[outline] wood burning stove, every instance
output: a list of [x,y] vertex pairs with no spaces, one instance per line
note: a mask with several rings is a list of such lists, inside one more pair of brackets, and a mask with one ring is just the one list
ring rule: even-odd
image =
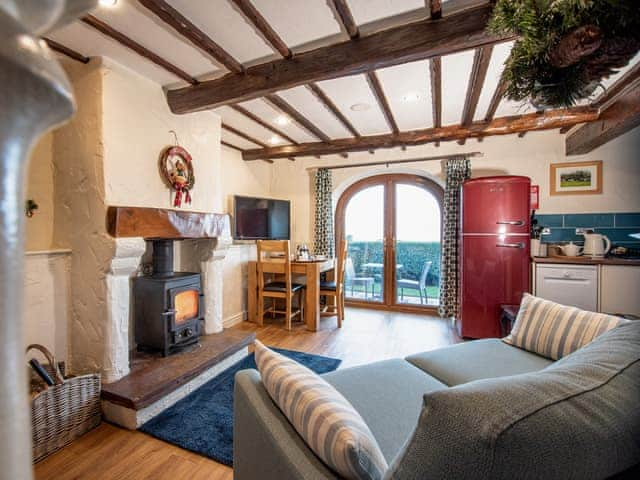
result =
[[136,277],[133,284],[133,289],[135,324],[135,340],[140,350],[161,351],[164,357],[182,348],[196,343],[202,330],[203,316],[203,297],[200,273],[173,271],[173,240],[153,240],[153,271],[151,275]]

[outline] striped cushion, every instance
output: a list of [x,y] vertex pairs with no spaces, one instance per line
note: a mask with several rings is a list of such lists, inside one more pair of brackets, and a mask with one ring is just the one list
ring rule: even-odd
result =
[[269,394],[310,448],[331,468],[343,477],[349,479],[381,479],[388,467],[385,459],[377,443],[368,427],[362,418],[349,402],[333,387],[312,371],[292,360],[269,349],[256,340],[255,345],[255,359],[265,387]]
[[525,293],[513,328],[509,336],[503,339],[507,343],[555,360],[563,357],[577,350],[592,341],[598,336],[625,321],[621,318],[606,314],[591,312],[545,300]]

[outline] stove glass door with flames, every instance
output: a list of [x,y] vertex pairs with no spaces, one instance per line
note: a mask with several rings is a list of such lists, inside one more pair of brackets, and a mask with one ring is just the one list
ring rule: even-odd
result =
[[175,325],[179,326],[190,320],[198,317],[199,311],[199,302],[200,292],[196,289],[187,289],[189,290],[180,291],[174,294],[173,298],[175,314]]

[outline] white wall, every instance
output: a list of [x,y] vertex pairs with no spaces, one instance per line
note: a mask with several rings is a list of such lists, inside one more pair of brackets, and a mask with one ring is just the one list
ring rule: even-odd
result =
[[53,133],[46,133],[39,141],[31,153],[29,164],[25,200],[32,199],[38,204],[38,208],[32,217],[26,219],[25,246],[26,251],[38,251],[51,249],[53,245],[54,196],[53,173]]
[[[436,148],[433,144],[407,148],[406,152],[398,148],[379,150],[372,155],[367,153],[351,153],[347,159],[333,157],[320,159],[308,158],[294,162],[279,160],[274,165],[272,193],[294,201],[293,242],[311,242],[313,238],[313,197],[312,172],[308,172],[307,168],[328,165],[425,158],[431,156],[478,151],[484,153],[483,157],[472,159],[473,176],[501,175],[508,174],[529,176],[534,184],[540,185],[540,213],[627,212],[640,212],[640,189],[637,184],[640,177],[640,163],[638,159],[640,140],[640,127],[587,155],[579,157],[565,157],[564,136],[555,131],[529,132],[522,138],[512,135],[487,137],[481,142],[469,139],[463,147],[454,142],[447,142]],[[551,163],[590,160],[600,160],[604,161],[603,178],[603,195],[549,196],[549,172]],[[434,178],[443,180],[441,161],[427,161],[394,166],[357,167],[333,170],[334,190],[340,191],[355,180],[366,176],[396,171],[424,173]]]
[[220,117],[212,112],[202,112],[185,115],[175,115],[170,112],[163,90],[155,83],[105,58],[103,70],[103,127],[105,202],[109,205],[173,208],[173,197],[170,190],[163,181],[158,170],[159,156],[164,147],[174,144],[174,136],[169,131],[175,131],[180,145],[187,149],[192,157],[196,181],[192,193],[192,205],[182,205],[183,210],[211,212],[221,212],[223,208],[221,190]]
[[[222,194],[225,212],[232,213],[232,203],[233,195],[261,196],[271,197],[272,166],[264,162],[245,162],[239,152],[223,146],[221,151],[222,155]],[[256,258],[255,242],[238,242],[231,246],[224,261],[224,292],[223,315],[224,323],[226,327],[246,319],[247,313],[246,296],[247,284],[247,262]]]
[[[35,343],[44,345],[52,352],[58,361],[68,362],[68,325],[70,296],[69,281],[70,257],[68,252],[59,251],[44,253],[31,253],[26,255],[24,269],[24,303],[25,307],[24,318],[25,329],[24,346]],[[30,352],[30,356],[36,356],[41,359],[39,355]]]

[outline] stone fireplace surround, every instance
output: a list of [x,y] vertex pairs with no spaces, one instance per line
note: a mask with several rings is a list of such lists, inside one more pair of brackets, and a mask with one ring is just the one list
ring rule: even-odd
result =
[[133,339],[131,299],[131,279],[140,269],[146,250],[146,239],[161,238],[180,240],[177,253],[182,269],[201,273],[203,291],[205,296],[204,313],[205,318],[204,333],[209,335],[223,331],[222,314],[223,288],[223,261],[232,242],[229,215],[225,214],[206,213],[135,207],[109,207],[107,211],[107,231],[114,240],[113,256],[108,263],[108,270],[105,277],[106,289],[106,318],[104,332],[102,377],[103,383],[113,383],[130,373],[130,351],[134,349]]

